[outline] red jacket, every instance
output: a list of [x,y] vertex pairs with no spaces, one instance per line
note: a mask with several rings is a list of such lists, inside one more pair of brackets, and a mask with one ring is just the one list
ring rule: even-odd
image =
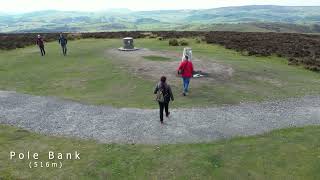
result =
[[188,60],[185,60],[181,62],[178,69],[177,69],[178,71],[181,70],[184,72],[181,75],[182,77],[187,78],[191,78],[193,75],[193,71],[194,71],[192,62]]

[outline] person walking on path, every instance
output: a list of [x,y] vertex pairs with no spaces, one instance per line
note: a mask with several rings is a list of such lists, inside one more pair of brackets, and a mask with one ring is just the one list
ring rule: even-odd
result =
[[180,64],[177,70],[179,75],[181,75],[183,82],[183,96],[186,96],[188,93],[189,89],[190,79],[192,78],[194,70],[193,67],[193,63],[190,61],[188,56],[185,56],[185,57],[181,63]]
[[166,117],[169,117],[170,114],[169,109],[169,104],[170,100],[174,101],[174,99],[172,91],[170,85],[169,86],[166,82],[166,77],[164,76],[162,76],[159,83],[156,86],[154,92],[155,95],[156,93],[156,101],[158,101],[160,110],[160,121],[162,125],[163,123],[163,112],[165,109]]
[[62,48],[63,55],[66,56],[67,54],[67,40],[62,33],[61,35],[60,33],[59,40],[58,41]]
[[36,45],[38,45],[39,46],[41,54],[41,56],[44,56],[46,53],[44,47],[44,42],[43,38],[39,35],[37,36]]

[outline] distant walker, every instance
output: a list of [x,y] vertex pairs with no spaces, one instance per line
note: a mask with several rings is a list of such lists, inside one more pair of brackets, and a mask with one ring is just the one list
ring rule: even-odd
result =
[[63,55],[66,56],[67,54],[67,44],[68,42],[64,35],[61,33],[59,37],[58,41],[61,46]]
[[41,56],[44,56],[46,54],[44,46],[44,41],[42,37],[40,36],[42,35],[37,35],[36,46],[37,44],[39,48],[41,53]]

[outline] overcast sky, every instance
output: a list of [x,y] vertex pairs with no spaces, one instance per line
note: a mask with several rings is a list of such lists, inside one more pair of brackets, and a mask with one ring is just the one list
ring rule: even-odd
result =
[[68,10],[83,11],[98,11],[110,9],[115,8],[127,8],[133,10],[147,10],[180,9],[204,9],[222,7],[232,6],[251,5],[275,5],[298,6],[320,6],[320,0],[0,0],[0,12],[26,12],[44,10],[59,10],[64,11]]

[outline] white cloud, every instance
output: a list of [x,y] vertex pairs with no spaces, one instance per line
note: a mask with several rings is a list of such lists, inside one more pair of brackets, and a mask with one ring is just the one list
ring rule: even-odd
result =
[[89,11],[95,11],[104,10],[112,8],[128,8],[134,10],[148,10],[171,9],[198,9],[222,7],[230,6],[253,5],[276,5],[299,6],[320,6],[320,0],[307,0],[309,1],[301,0],[0,0],[0,12],[23,12],[43,10],[51,9],[60,10],[66,10]]

